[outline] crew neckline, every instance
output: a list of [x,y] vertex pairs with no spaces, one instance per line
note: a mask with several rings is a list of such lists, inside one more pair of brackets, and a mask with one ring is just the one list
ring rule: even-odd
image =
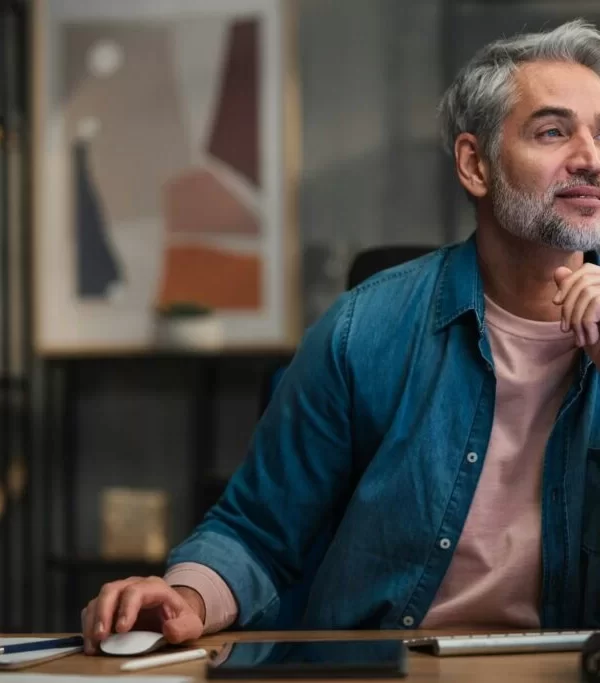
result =
[[485,319],[487,324],[519,338],[546,341],[560,340],[566,342],[571,342],[575,348],[572,332],[562,332],[560,321],[540,321],[523,318],[515,315],[498,305],[488,296],[484,294],[485,304]]

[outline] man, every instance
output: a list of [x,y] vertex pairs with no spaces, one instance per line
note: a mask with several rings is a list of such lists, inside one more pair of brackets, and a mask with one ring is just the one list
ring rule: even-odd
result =
[[259,628],[275,625],[289,596],[303,580],[311,585],[307,600],[295,603],[302,626],[313,628],[401,628],[453,626],[524,628],[596,627],[600,626],[600,421],[597,369],[600,365],[600,268],[595,250],[600,244],[600,32],[578,20],[546,33],[520,36],[488,45],[465,67],[443,98],[441,112],[446,140],[454,155],[458,177],[476,208],[478,227],[472,239],[379,274],[345,295],[307,333],[252,440],[249,455],[222,498],[190,538],[172,552],[166,578],[131,578],[106,585],[83,613],[87,653],[113,629],[154,628],[175,643],[229,626]]

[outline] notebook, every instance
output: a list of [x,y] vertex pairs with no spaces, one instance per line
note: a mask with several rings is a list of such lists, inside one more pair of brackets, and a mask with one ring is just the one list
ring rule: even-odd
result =
[[[0,655],[0,671],[20,669],[38,664],[71,654],[82,651],[82,646],[67,647],[35,651],[23,653]],[[0,646],[47,640],[46,638],[25,637],[0,637]]]

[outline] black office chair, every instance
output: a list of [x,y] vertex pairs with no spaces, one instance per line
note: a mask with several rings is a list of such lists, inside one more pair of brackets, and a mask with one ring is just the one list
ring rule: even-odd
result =
[[413,260],[433,251],[437,247],[416,245],[397,245],[393,246],[380,246],[367,249],[358,253],[354,259],[348,272],[347,289],[352,289],[373,275],[385,269]]

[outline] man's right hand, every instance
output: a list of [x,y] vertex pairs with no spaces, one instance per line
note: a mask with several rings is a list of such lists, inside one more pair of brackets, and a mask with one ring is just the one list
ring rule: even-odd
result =
[[200,595],[193,589],[181,586],[172,587],[159,577],[131,577],[127,579],[105,584],[97,597],[89,602],[82,612],[82,631],[85,639],[84,650],[87,655],[97,653],[99,643],[114,632],[126,632],[132,630],[148,630],[162,633],[167,641],[174,644],[198,638],[202,635],[205,617],[205,605]]

